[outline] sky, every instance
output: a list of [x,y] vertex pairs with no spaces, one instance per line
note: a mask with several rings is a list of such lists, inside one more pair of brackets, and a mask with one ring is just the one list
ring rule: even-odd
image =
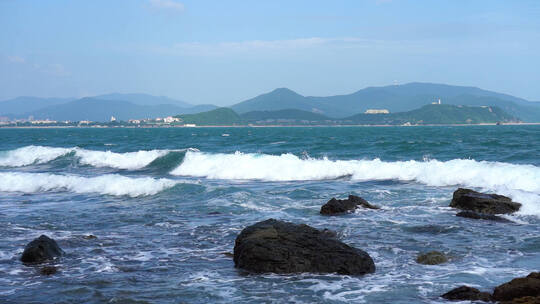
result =
[[144,93],[175,98],[194,104],[210,103],[218,105],[230,105],[280,87],[287,87],[303,95],[318,96],[348,94],[369,86],[379,86],[412,82],[429,82],[474,86],[540,102],[540,1],[397,0],[305,1],[278,0],[238,1],[214,0],[103,0],[82,1],[0,0],[0,100],[23,96],[52,97],[82,97],[115,92],[126,93]]

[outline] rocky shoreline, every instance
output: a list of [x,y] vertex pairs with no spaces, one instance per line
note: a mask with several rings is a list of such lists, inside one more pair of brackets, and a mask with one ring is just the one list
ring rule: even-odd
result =
[[[285,274],[308,273],[328,274],[333,273],[343,275],[361,276],[376,272],[376,266],[371,256],[364,250],[350,246],[339,240],[336,233],[328,229],[319,230],[305,224],[299,224],[273,219],[268,219],[243,228],[235,241],[233,254],[229,254],[233,259],[235,268],[253,274],[268,273]],[[442,295],[441,298],[452,301],[476,301],[510,303],[540,303],[540,272],[532,272],[528,276],[517,278],[494,288],[493,292],[483,292],[470,286],[460,286]],[[512,223],[512,221],[498,215],[515,213],[522,205],[502,195],[481,193],[468,189],[459,188],[454,193],[449,207],[461,210],[456,216],[472,220],[484,220],[502,223]],[[41,275],[51,276],[57,273],[65,253],[54,240],[44,234],[27,244],[20,258],[21,262],[28,267],[35,267]],[[355,195],[349,195],[347,199],[331,199],[321,207],[320,214],[324,216],[339,216],[354,212],[360,208],[376,210],[380,208]],[[437,250],[418,254],[415,261],[419,264],[432,265],[452,262],[453,257]],[[89,235],[84,238],[95,239],[95,235]]]

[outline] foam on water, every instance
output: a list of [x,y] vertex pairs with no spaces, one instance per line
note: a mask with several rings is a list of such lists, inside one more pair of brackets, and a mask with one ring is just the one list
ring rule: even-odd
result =
[[317,180],[334,179],[347,176],[356,181],[387,180],[412,181],[431,186],[460,186],[475,187],[507,195],[524,204],[521,213],[540,215],[540,168],[533,165],[521,165],[498,162],[478,161],[467,159],[457,159],[446,161],[431,160],[423,161],[404,161],[386,162],[379,159],[367,160],[330,160],[326,158],[316,159],[310,158],[304,159],[292,154],[273,155],[261,154],[246,154],[239,152],[232,154],[216,154],[188,151],[181,165],[170,173],[176,175],[203,177],[215,179],[257,180],[274,181]]
[[76,156],[80,158],[80,163],[96,167],[106,167],[131,170],[140,169],[145,167],[157,158],[164,156],[170,152],[169,150],[158,150],[142,151],[121,153],[117,153],[109,151],[99,151],[87,150],[76,148]]
[[42,173],[0,172],[0,191],[7,192],[37,193],[51,191],[66,191],[78,193],[97,193],[106,195],[135,197],[153,195],[174,186],[181,182],[163,178],[157,179],[148,177],[134,178],[114,174],[110,174],[93,177],[86,177],[71,175],[62,175]]
[[6,151],[0,152],[0,167],[18,167],[25,166],[37,163],[37,164],[49,162],[59,157],[67,154],[73,151],[69,148],[60,148],[52,147],[36,146],[30,145],[32,146],[27,146],[13,150]]
[[134,170],[144,168],[156,159],[164,156],[173,151],[185,151],[183,150],[144,150],[132,152],[118,153],[110,151],[102,151],[88,150],[76,147],[68,148],[62,148],[42,146],[32,146],[34,145],[7,151],[0,152],[0,167],[18,167],[46,163],[70,153],[74,153],[81,164],[97,167],[108,167],[118,169]]

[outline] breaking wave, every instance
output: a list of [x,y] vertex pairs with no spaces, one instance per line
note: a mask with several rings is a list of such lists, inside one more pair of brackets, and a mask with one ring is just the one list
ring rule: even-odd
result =
[[177,152],[186,151],[186,149],[180,150],[144,150],[133,152],[120,153],[109,151],[99,151],[82,149],[77,147],[71,148],[63,148],[40,146],[28,146],[8,151],[0,152],[0,167],[20,167],[35,164],[41,164],[49,162],[72,153],[78,160],[80,164],[98,167],[108,167],[117,169],[134,170],[144,168],[159,158],[163,157],[172,152]]
[[479,161],[467,159],[457,159],[446,161],[431,160],[427,161],[414,161],[416,160],[388,162],[379,159],[367,160],[330,160],[326,158],[316,159],[310,158],[304,159],[292,154],[273,155],[259,154],[246,154],[239,152],[232,154],[216,154],[187,151],[182,164],[170,173],[176,175],[202,177],[218,179],[281,181],[324,180],[350,176],[351,180],[360,181],[385,180],[412,181],[431,186],[461,186],[474,187],[511,196],[518,201],[529,202],[534,205],[523,206],[527,213],[540,213],[540,168],[533,165],[521,165],[497,162]]
[[0,175],[0,191],[7,192],[36,193],[52,191],[67,191],[77,193],[96,193],[115,196],[127,196],[134,197],[154,195],[169,188],[171,188],[181,182],[163,178],[158,179],[147,177],[134,178],[113,174],[103,175],[95,177],[86,177],[70,175],[61,175],[45,173],[30,173],[8,172],[2,172]]

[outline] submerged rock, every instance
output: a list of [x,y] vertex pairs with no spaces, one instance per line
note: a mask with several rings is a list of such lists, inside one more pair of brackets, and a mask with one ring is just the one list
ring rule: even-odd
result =
[[380,207],[372,205],[368,202],[362,198],[354,195],[349,195],[348,199],[343,200],[339,200],[334,197],[321,207],[320,213],[324,215],[332,215],[341,214],[354,211],[359,206],[370,209],[380,209]]
[[47,266],[40,269],[40,273],[43,275],[47,275],[47,276],[51,275],[56,274],[58,269],[56,267],[52,266]]
[[459,188],[454,192],[450,207],[487,214],[506,214],[518,211],[522,204],[514,202],[509,198],[505,196],[494,194],[487,194],[478,192],[468,189]]
[[235,267],[259,273],[271,272],[276,273],[300,273],[304,272],[321,273],[333,273],[355,275],[360,275],[375,272],[374,262],[366,252],[349,246],[326,233],[304,224],[296,224],[272,219],[268,219],[245,228],[236,239],[234,250],[234,259]]
[[490,214],[476,213],[478,212],[468,211],[463,211],[458,213],[457,212],[456,216],[461,217],[475,219],[489,220],[493,221],[504,222],[513,222],[509,220],[502,217]]
[[39,263],[59,257],[64,253],[61,248],[57,245],[56,241],[44,235],[39,236],[41,237],[35,239],[28,244],[26,246],[22,255],[21,260],[24,263]]
[[438,251],[432,251],[427,253],[419,255],[416,259],[416,262],[420,264],[429,265],[435,265],[445,263],[448,261],[448,257],[443,253]]
[[497,301],[508,301],[512,300],[527,297],[531,297],[534,301],[534,297],[540,297],[540,272],[533,272],[526,277],[520,278],[516,278],[495,288],[493,295],[493,299]]
[[442,295],[441,297],[448,300],[457,301],[462,301],[466,300],[471,301],[483,301],[487,302],[491,301],[491,295],[486,292],[480,292],[478,289],[467,286],[461,286],[454,289]]

